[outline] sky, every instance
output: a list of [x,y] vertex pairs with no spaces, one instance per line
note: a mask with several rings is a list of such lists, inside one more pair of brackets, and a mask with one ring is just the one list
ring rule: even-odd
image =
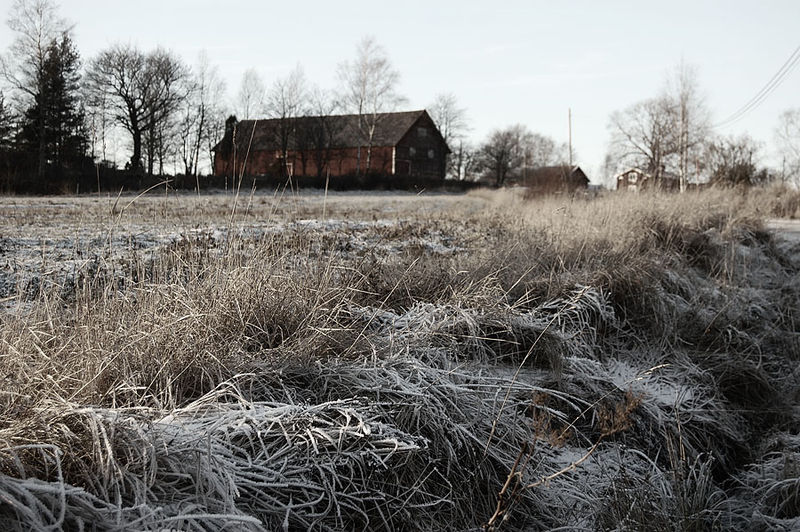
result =
[[[170,49],[192,65],[203,50],[226,80],[231,106],[245,69],[255,68],[267,85],[301,64],[308,79],[322,88],[336,89],[336,66],[354,57],[357,43],[366,35],[374,36],[401,75],[399,91],[408,98],[407,109],[425,109],[439,93],[453,93],[468,115],[470,140],[481,142],[492,130],[519,123],[563,143],[568,139],[568,109],[572,111],[572,136],[576,160],[594,182],[599,182],[609,139],[608,122],[610,113],[659,94],[667,76],[682,62],[695,68],[698,84],[715,123],[724,120],[745,104],[767,83],[800,44],[800,0],[642,2],[638,1],[408,1],[400,2],[357,1],[153,0],[60,0],[60,13],[74,24],[74,37],[84,62],[115,42],[130,43],[147,50],[159,46]],[[757,108],[732,125],[715,131],[721,134],[748,134],[763,145],[762,164],[781,166],[774,147],[774,131],[783,110],[800,107],[800,66]],[[4,24],[0,30],[0,50],[6,51],[14,35]],[[6,19],[13,0],[0,0],[0,11]]]

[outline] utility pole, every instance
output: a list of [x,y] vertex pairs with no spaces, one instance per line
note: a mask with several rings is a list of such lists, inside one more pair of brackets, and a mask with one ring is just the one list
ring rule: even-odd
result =
[[568,108],[568,120],[569,142],[569,165],[571,169],[573,162],[572,138],[571,115],[571,108]]

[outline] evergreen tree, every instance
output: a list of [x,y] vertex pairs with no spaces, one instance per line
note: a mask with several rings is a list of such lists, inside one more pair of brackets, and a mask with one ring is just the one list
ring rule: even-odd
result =
[[48,170],[59,175],[67,169],[78,168],[84,160],[88,142],[83,127],[84,115],[79,96],[80,66],[79,54],[68,34],[64,33],[47,47],[37,91],[30,106],[24,113],[19,139],[21,149],[29,154],[29,161],[35,169],[38,177],[42,178]]
[[5,102],[3,93],[0,91],[0,190],[11,189],[11,178],[14,152],[13,151],[13,133],[14,129],[13,118]]

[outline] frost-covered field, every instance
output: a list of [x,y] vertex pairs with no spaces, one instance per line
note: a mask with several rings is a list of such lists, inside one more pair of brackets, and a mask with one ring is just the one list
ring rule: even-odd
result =
[[397,234],[417,224],[416,220],[454,208],[479,209],[485,200],[449,194],[371,193],[333,193],[326,195],[319,191],[306,191],[301,194],[260,193],[238,196],[222,193],[199,196],[159,192],[141,197],[127,196],[31,198],[0,197],[0,299],[7,303],[20,293],[29,295],[38,290],[42,282],[60,284],[94,273],[100,266],[114,268],[143,257],[154,257],[177,246],[200,243],[203,247],[218,249],[231,238],[257,242],[279,235],[283,238],[323,235],[341,240],[341,245],[353,252],[393,253],[411,245],[446,254],[460,249],[453,245],[454,237],[432,228],[423,228],[423,234]]
[[[763,224],[765,201],[725,191],[683,196],[613,195],[592,200],[565,198],[525,200],[517,192],[475,192],[467,195],[347,193],[167,195],[160,191],[143,197],[0,198],[0,406],[0,529],[350,530],[578,529],[582,530],[757,529],[796,530],[800,525],[800,280],[800,242],[774,237]],[[795,200],[782,196],[771,203],[784,209]]]

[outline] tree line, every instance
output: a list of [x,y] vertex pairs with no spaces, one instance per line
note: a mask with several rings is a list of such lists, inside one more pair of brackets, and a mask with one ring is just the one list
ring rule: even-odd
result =
[[[130,175],[162,175],[170,171],[195,178],[202,172],[201,161],[210,157],[210,149],[221,135],[225,117],[224,98],[225,86],[217,71],[202,54],[193,68],[171,52],[160,48],[144,51],[132,45],[114,44],[84,63],[72,37],[73,26],[60,16],[53,0],[16,0],[11,7],[8,24],[15,37],[0,66],[4,83],[0,97],[0,182],[5,190],[51,192],[79,177],[96,174],[99,182],[100,174],[121,170]],[[129,155],[124,163],[116,164],[120,133]]]
[[[267,86],[254,68],[245,71],[232,106],[226,102],[227,88],[218,71],[203,54],[193,66],[166,49],[143,50],[130,44],[113,44],[84,62],[72,38],[72,26],[60,16],[53,0],[15,0],[9,15],[9,27],[16,36],[2,63],[5,92],[0,92],[0,172],[4,189],[53,191],[53,184],[75,175],[97,174],[110,172],[117,171],[136,176],[180,174],[200,188],[202,173],[211,171],[212,149],[240,119],[270,118],[277,122],[275,143],[288,156],[289,140],[301,118],[313,116],[321,118],[301,141],[315,148],[308,154],[323,157],[336,134],[326,116],[355,113],[365,149],[359,150],[358,173],[370,170],[374,134],[387,113],[398,110],[408,101],[398,91],[400,75],[374,37],[364,37],[357,45],[354,58],[341,62],[337,70],[337,89],[327,90],[309,83],[301,66]],[[463,180],[486,178],[498,186],[523,176],[527,169],[562,161],[564,146],[519,124],[494,132],[480,146],[468,142],[468,116],[452,93],[437,95],[427,108],[452,151],[448,164],[448,177]],[[120,152],[127,152],[123,163],[115,160]]]
[[776,131],[776,147],[782,158],[780,168],[770,169],[762,164],[764,146],[747,135],[725,135],[717,133],[698,83],[696,70],[682,62],[665,80],[659,94],[631,105],[612,114],[609,121],[610,142],[604,169],[607,176],[611,177],[623,170],[635,167],[647,172],[658,181],[668,176],[678,179],[681,191],[693,182],[706,182],[718,185],[755,185],[773,181],[781,181],[800,185],[800,108],[786,111],[779,118],[779,125]]
[[[114,44],[84,61],[73,39],[73,26],[60,15],[54,0],[15,0],[8,15],[8,26],[15,36],[0,65],[3,83],[0,87],[0,189],[47,192],[77,176],[96,175],[99,190],[101,175],[157,176],[180,175],[188,185],[201,188],[203,175],[210,173],[214,147],[240,119],[272,118],[277,125],[272,134],[287,159],[290,140],[301,118],[321,117],[303,141],[314,147],[309,156],[323,156],[336,134],[323,117],[338,114],[356,114],[364,150],[359,149],[358,173],[370,171],[374,135],[386,113],[398,110],[408,102],[398,90],[400,75],[374,37],[364,37],[357,45],[354,57],[338,64],[336,89],[323,89],[309,82],[299,64],[289,74],[266,85],[255,69],[245,71],[232,103],[228,103],[226,82],[203,53],[192,66],[171,51],[158,47],[148,51],[129,44]],[[781,116],[777,136],[784,158],[780,173],[759,167],[760,146],[747,136],[729,137],[714,135],[709,111],[701,95],[694,70],[683,65],[666,82],[661,93],[612,114],[609,120],[610,143],[603,173],[610,177],[629,167],[638,167],[658,179],[666,175],[678,176],[682,189],[702,175],[718,183],[756,183],[779,177],[786,179],[800,175],[800,109],[790,110]],[[520,123],[491,131],[481,143],[470,142],[467,112],[452,93],[438,94],[426,108],[451,149],[447,171],[449,179],[480,180],[499,186],[523,181],[531,170],[543,166],[566,164],[572,160],[567,146]]]

